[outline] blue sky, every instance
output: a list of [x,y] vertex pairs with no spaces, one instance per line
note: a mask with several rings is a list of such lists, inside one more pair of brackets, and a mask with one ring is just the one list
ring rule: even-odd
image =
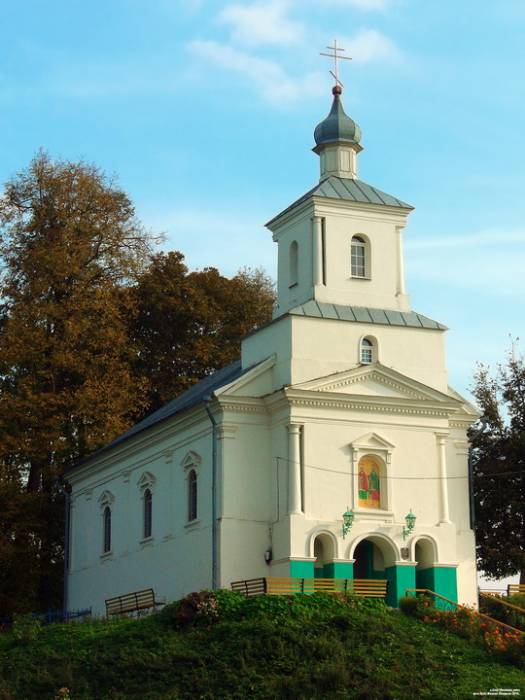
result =
[[136,204],[138,215],[149,228],[166,232],[165,249],[181,249],[191,267],[213,265],[230,275],[243,265],[262,266],[275,276],[276,249],[262,224],[318,181],[318,158],[311,152],[313,128],[329,109],[331,79],[319,52],[336,36],[354,60],[343,65],[344,105],[364,131],[359,175],[368,182],[415,205],[406,234],[407,280],[414,308],[447,324],[451,382],[461,391],[468,387],[476,360],[494,363],[503,357],[509,338],[523,333],[523,302],[525,290],[525,138],[524,133],[525,3],[521,0],[503,0],[498,3],[443,0],[276,0],[265,2],[215,2],[208,0],[29,0],[24,3],[0,3],[0,182],[25,167],[38,148],[45,147],[53,156],[92,161],[115,175]]

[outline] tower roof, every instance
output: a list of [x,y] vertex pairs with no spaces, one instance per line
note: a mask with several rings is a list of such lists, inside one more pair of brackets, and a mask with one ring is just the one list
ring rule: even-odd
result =
[[342,104],[341,97],[342,89],[340,85],[337,85],[332,88],[333,98],[332,107],[327,117],[316,126],[314,133],[314,139],[316,143],[316,149],[325,144],[339,141],[343,141],[354,144],[359,144],[362,135],[359,127],[345,112]]
[[377,205],[409,210],[414,209],[411,205],[358,179],[353,180],[334,176],[330,176],[322,181],[274,217],[265,225],[269,227],[282,216],[313,197],[318,197],[336,200],[341,200],[358,203]]

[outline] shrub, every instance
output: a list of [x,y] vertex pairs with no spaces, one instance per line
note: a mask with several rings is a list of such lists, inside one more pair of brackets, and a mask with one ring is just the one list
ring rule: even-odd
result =
[[218,604],[214,593],[210,591],[204,591],[200,592],[194,592],[187,595],[179,603],[175,611],[175,619],[178,624],[182,626],[191,624],[202,623],[209,626],[217,621],[219,617]]
[[525,614],[506,606],[503,603],[507,602],[519,607],[525,608],[525,595],[521,594],[508,597],[490,596],[491,597],[480,596],[480,611],[496,619],[518,629],[525,630]]
[[417,616],[419,607],[419,601],[417,597],[413,596],[406,596],[399,599],[399,607],[402,612],[408,615]]
[[29,644],[37,639],[42,629],[42,622],[31,615],[15,615],[13,619],[12,632],[13,639],[22,644]]

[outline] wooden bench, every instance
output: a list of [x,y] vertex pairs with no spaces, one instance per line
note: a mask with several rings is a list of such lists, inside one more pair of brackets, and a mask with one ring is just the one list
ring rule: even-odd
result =
[[520,594],[524,594],[525,592],[525,584],[508,584],[507,591],[507,595]]
[[302,594],[309,594],[317,592],[337,592],[366,597],[385,598],[387,593],[387,580],[364,579],[305,578],[268,577],[232,582],[231,589],[247,596],[266,594],[277,595]]
[[154,590],[150,588],[107,599],[105,601],[107,618],[114,615],[136,612],[143,610],[153,609],[164,603],[155,600]]

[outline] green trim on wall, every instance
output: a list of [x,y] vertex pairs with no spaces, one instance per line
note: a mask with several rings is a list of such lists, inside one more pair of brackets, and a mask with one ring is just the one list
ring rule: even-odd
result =
[[[435,587],[433,590],[437,593],[457,603],[457,572],[455,567],[442,567],[436,566],[434,569],[434,583]],[[450,607],[445,601],[441,601],[441,605],[446,608]],[[436,606],[439,607],[439,598],[436,602]]]
[[386,578],[388,582],[388,586],[386,603],[393,607],[398,607],[400,598],[404,596],[407,588],[415,588],[415,566],[392,566],[385,569]]
[[327,564],[324,568],[326,573],[326,578],[353,579],[354,575],[353,573],[354,569],[353,562],[332,562]]
[[295,578],[314,578],[314,561],[290,561],[290,577]]
[[[444,567],[436,566],[421,570],[416,570],[416,588],[426,588],[457,603],[457,572],[455,567]],[[436,606],[448,609],[450,606],[444,601],[440,601],[436,598]]]

